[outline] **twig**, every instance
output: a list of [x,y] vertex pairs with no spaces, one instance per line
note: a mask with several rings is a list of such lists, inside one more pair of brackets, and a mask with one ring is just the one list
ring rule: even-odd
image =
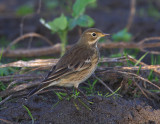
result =
[[60,59],[35,59],[37,60],[25,61],[19,60],[19,61],[6,64],[2,65],[0,65],[0,68],[9,67],[33,67],[31,68],[36,67],[49,67],[55,65],[58,61]]
[[24,80],[22,81],[26,80],[29,80],[42,79],[42,76],[37,74],[33,74],[25,75],[27,74],[23,75],[13,75],[0,77],[0,81],[7,82],[17,80]]
[[12,86],[16,84],[21,81],[24,81],[22,80],[18,80],[20,79],[16,80],[10,83],[6,89],[8,89]]
[[4,122],[6,124],[17,124],[19,123],[9,121],[4,119],[1,119],[0,117],[0,121]]
[[[7,52],[3,52],[3,56],[6,57],[35,57],[47,55],[54,54],[59,54],[61,50],[61,44],[55,44],[57,45],[41,48],[36,48],[28,50],[26,49],[10,50],[9,48],[18,41],[24,39],[21,37],[17,39],[10,44],[4,51],[8,51]],[[97,46],[99,46],[99,48],[104,49],[123,48],[128,48],[132,49],[136,48],[142,51],[147,51],[147,50],[144,49],[149,48],[160,47],[160,43],[146,43],[147,41],[154,40],[160,40],[160,37],[148,37],[150,38],[146,38],[142,40],[137,43],[132,42],[130,43],[122,42],[114,43],[108,42],[110,43],[101,43]],[[150,53],[160,54],[159,52],[153,51],[148,51]],[[72,45],[69,45],[65,48],[67,49],[71,48]],[[0,49],[0,54],[2,51],[2,49]],[[30,37],[29,33],[27,37]],[[23,37],[25,36],[24,34]]]
[[37,14],[40,14],[41,10],[41,6],[42,2],[43,1],[39,0],[38,5]]
[[130,29],[133,22],[134,17],[136,12],[136,0],[131,0],[130,14],[129,19],[128,17],[128,22],[126,26],[126,27],[129,32],[129,28]]
[[[32,32],[33,33],[28,33],[23,35],[19,37],[9,44],[7,48],[6,47],[5,51],[9,51],[9,50],[11,46],[16,44],[21,41],[25,39],[25,38],[36,37],[40,38],[47,42],[48,44],[53,45],[53,43],[45,37],[39,34]],[[5,53],[5,52],[4,51],[4,53]]]
[[154,94],[146,89],[144,88],[141,89],[143,90],[148,94],[154,98],[158,101],[160,100],[160,97],[155,94]]
[[30,88],[38,85],[42,82],[40,81],[30,81],[30,82],[23,84],[18,85],[10,89],[6,89],[6,90],[0,92],[0,97],[4,97],[14,93],[17,92],[24,90],[28,88]]
[[13,96],[11,95],[7,97],[0,102],[0,106],[3,104]]
[[[153,71],[159,75],[160,75],[160,71],[158,70],[160,66],[158,65],[148,65],[142,62],[139,62],[139,65],[143,65],[144,66],[140,69],[145,69],[146,68],[148,70],[152,70],[153,68]],[[137,63],[137,60],[130,56],[127,56],[127,58],[131,61],[135,63]]]
[[[20,60],[18,61],[6,64],[0,65],[0,68],[9,67],[31,67],[29,68],[38,67],[50,67],[54,65],[58,62],[59,59],[34,59],[36,60],[24,61]],[[103,63],[105,62],[109,63],[109,62],[113,63],[122,62],[126,61],[125,57],[121,57],[117,58],[104,58],[101,60],[99,61]]]
[[103,81],[94,74],[94,77],[103,85],[112,93],[114,93],[110,88],[110,87],[106,85]]
[[142,95],[143,93],[145,97],[151,100],[147,95],[139,84],[135,81],[134,80],[135,85],[139,88],[142,93]]
[[152,85],[160,90],[160,87],[157,85],[146,79],[136,74],[128,72],[117,71],[118,73],[125,74],[127,76],[132,76],[132,78],[135,77],[142,80],[147,82],[148,83]]

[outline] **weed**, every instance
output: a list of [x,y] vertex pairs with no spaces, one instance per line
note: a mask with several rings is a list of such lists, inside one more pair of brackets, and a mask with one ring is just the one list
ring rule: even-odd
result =
[[136,67],[142,60],[143,58],[144,60],[144,58],[148,53],[147,51],[135,64]]
[[[91,110],[83,101],[78,98],[79,102],[86,108],[91,111]],[[91,102],[90,102],[90,103],[94,104]]]
[[116,42],[122,41],[127,42],[129,42],[131,40],[132,36],[127,30],[125,27],[124,29],[123,29],[116,33],[112,35],[112,39]]
[[153,72],[153,70],[151,70],[148,77],[148,80],[152,81],[153,79],[153,75],[154,77]]
[[112,93],[108,95],[107,93],[105,96],[105,97],[109,97],[115,94],[119,96],[121,95],[117,94],[116,94],[120,89],[121,88],[120,86],[117,90]]
[[28,108],[28,106],[27,108],[24,104],[23,107],[23,108],[27,110],[25,111],[27,111],[29,116],[30,116],[32,120],[32,124],[34,124],[34,119],[31,112]]
[[44,19],[40,19],[40,22],[46,27],[52,31],[52,33],[54,33],[58,34],[59,37],[61,41],[61,56],[65,53],[65,49],[67,42],[67,38],[68,32],[77,26],[84,27],[92,27],[94,24],[94,20],[89,16],[84,14],[85,10],[88,4],[89,6],[89,4],[94,2],[97,0],[76,0],[72,7],[71,6],[72,10],[72,14],[70,16],[66,16],[62,13],[60,17],[55,18],[54,20],[49,22],[45,22],[45,20]]
[[67,94],[62,92],[55,92],[58,97],[59,100],[63,100],[64,97],[68,95]]
[[137,72],[137,75],[139,75],[142,65],[139,65],[139,68]]
[[22,5],[24,6],[20,6],[16,11],[16,15],[20,16],[24,16],[30,14],[32,14],[34,11],[32,6],[30,5]]
[[147,11],[149,16],[153,17],[158,20],[159,18],[160,20],[160,13],[158,9],[156,8],[151,4],[148,5],[150,5],[148,9],[148,11]]
[[87,94],[94,94],[95,92],[95,88],[94,87],[97,82],[97,80],[94,80],[94,82],[92,84],[89,80],[88,83],[88,87],[83,87],[83,90],[84,88],[87,92]]

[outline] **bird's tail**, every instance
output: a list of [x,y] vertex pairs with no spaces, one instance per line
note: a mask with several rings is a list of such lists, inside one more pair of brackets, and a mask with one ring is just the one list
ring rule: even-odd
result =
[[42,90],[50,86],[55,85],[59,82],[55,81],[53,82],[46,82],[48,83],[43,82],[37,87],[35,88],[30,92],[29,93],[27,96],[27,98],[28,98],[36,94]]

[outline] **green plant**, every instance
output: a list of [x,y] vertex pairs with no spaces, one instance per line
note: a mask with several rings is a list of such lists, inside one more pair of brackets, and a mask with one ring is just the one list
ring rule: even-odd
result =
[[128,85],[131,85],[132,84],[132,80],[130,79],[128,79]]
[[[0,76],[5,76],[3,75],[8,74],[8,72],[5,68],[1,68],[0,71]],[[4,82],[0,82],[0,91],[1,91],[6,89],[6,86],[2,83]],[[2,52],[0,54],[0,61],[1,61],[3,52],[3,48],[2,47]],[[0,64],[1,66],[1,63]]]
[[121,53],[118,53],[110,55],[110,59],[111,58],[121,57],[123,55]]
[[95,90],[94,87],[97,82],[97,80],[94,80],[92,84],[89,80],[88,83],[88,87],[83,87],[85,90],[86,88],[87,94],[94,94]]
[[139,65],[139,68],[137,72],[137,75],[139,75],[142,65]]
[[59,99],[59,100],[63,100],[64,97],[68,95],[67,94],[62,92],[55,92]]
[[31,118],[32,120],[32,124],[34,124],[34,119],[31,112],[28,108],[29,107],[27,107],[24,105],[23,104],[23,108],[26,109],[26,110]]
[[[79,102],[87,109],[91,111],[91,107],[90,109],[82,100],[78,98]],[[88,102],[91,104],[93,104],[93,102]]]
[[115,94],[119,96],[122,96],[116,93],[122,88],[120,87],[118,88],[117,89],[117,90],[112,93],[108,95],[108,92],[105,96],[105,97],[109,97],[115,95]]
[[28,5],[23,5],[21,6],[16,10],[16,14],[19,16],[24,16],[30,14],[32,14],[34,12],[33,7],[34,6]]
[[153,75],[154,77],[153,72],[153,70],[151,70],[148,77],[148,80],[152,81],[153,79]]
[[151,4],[149,4],[149,7],[147,11],[149,16],[154,17],[156,19],[160,19],[160,11],[155,7]]
[[59,2],[58,0],[45,0],[46,7],[50,10],[52,10],[56,8],[58,6]]
[[0,54],[0,60],[1,62],[3,51],[3,47]]
[[143,58],[144,60],[144,58],[148,53],[147,51],[135,64],[136,67],[142,60]]
[[70,16],[66,16],[62,13],[60,17],[55,18],[54,20],[49,22],[45,22],[45,20],[44,19],[40,19],[40,22],[46,27],[52,31],[52,33],[54,33],[58,34],[59,37],[61,41],[61,56],[65,53],[65,49],[67,42],[67,38],[68,32],[77,26],[84,27],[92,27],[94,24],[94,20],[89,16],[84,14],[85,10],[88,4],[89,6],[89,4],[94,2],[97,0],[76,0],[72,7],[72,11],[73,11],[71,15]]
[[125,27],[124,29],[123,29],[116,33],[112,35],[112,39],[116,42],[122,41],[127,42],[129,42],[131,39],[132,37],[132,33],[131,35]]

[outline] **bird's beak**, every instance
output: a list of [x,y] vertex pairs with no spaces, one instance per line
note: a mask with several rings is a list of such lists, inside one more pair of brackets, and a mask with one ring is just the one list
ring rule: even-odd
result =
[[101,32],[100,37],[109,36],[110,36],[110,34],[102,33]]

